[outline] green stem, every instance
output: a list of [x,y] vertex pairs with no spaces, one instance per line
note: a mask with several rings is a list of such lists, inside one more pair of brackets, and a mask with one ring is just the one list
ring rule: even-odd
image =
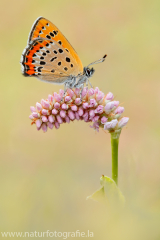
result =
[[113,132],[112,134],[111,132],[111,141],[112,157],[112,178],[118,186],[118,149],[119,139],[120,133]]

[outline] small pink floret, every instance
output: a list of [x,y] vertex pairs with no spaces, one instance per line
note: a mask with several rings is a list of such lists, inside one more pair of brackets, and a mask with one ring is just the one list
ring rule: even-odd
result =
[[118,122],[117,119],[115,119],[109,122],[105,123],[104,128],[104,130],[107,130],[114,129]]
[[40,128],[42,123],[42,122],[39,118],[38,120],[37,118],[36,123],[37,128]]
[[52,123],[55,121],[55,116],[51,115],[48,117],[49,122]]
[[48,122],[48,124],[47,124],[50,129],[53,129],[54,125],[53,123]]
[[69,110],[68,113],[69,118],[72,120],[76,119],[75,118],[75,116],[73,112],[73,111]]
[[106,96],[106,100],[113,100],[114,97],[112,93],[110,91]]
[[63,103],[61,107],[63,110],[67,110],[68,109],[68,105],[64,103]]
[[55,128],[58,129],[59,129],[60,125],[58,122],[55,122]]
[[56,119],[57,117],[57,122],[60,124],[64,123],[63,122],[62,118],[60,117],[62,116],[57,115]]
[[36,112],[36,110],[34,106],[31,106],[30,109],[32,113],[35,112]]
[[84,112],[83,108],[79,108],[78,113],[80,117],[82,116]]
[[104,109],[103,105],[99,105],[95,110],[95,113],[99,113],[99,114],[103,113],[103,109]]
[[48,122],[48,118],[46,116],[42,116],[42,122]]
[[70,96],[66,96],[65,98],[65,102],[70,102],[71,98]]
[[66,111],[62,110],[60,112],[60,116],[63,118],[67,117],[66,116]]
[[75,104],[78,105],[80,105],[82,101],[81,98],[76,98],[75,100]]
[[129,119],[128,117],[124,117],[119,121],[118,126],[120,128],[124,127],[127,123],[128,123]]
[[53,115],[55,115],[59,112],[58,111],[57,109],[53,109],[52,112]]
[[49,113],[49,111],[45,109],[42,109],[42,114],[44,115],[48,115]]
[[39,118],[40,115],[38,114],[40,113],[34,112],[33,111],[32,116],[35,118]]
[[58,102],[57,101],[54,105],[55,110],[56,109],[59,109],[60,107],[60,103]]
[[66,122],[69,123],[70,123],[70,120],[68,116],[66,116],[65,119]]
[[104,115],[101,119],[101,123],[104,124],[107,122],[108,118],[107,119]]
[[124,111],[124,107],[119,106],[118,108],[117,106],[117,110],[116,108],[114,112],[116,114],[122,114]]
[[76,105],[72,105],[71,108],[72,111],[77,111],[77,106]]
[[84,102],[86,103],[83,103],[83,107],[84,109],[88,109],[89,107],[89,106],[88,102]]
[[36,104],[37,111],[41,111],[42,110],[42,106],[38,101]]
[[44,124],[43,122],[42,127],[43,132],[47,132],[47,126],[45,122]]

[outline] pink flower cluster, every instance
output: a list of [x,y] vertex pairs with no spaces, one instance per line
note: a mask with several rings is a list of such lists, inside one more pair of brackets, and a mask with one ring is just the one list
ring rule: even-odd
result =
[[124,111],[124,107],[119,106],[119,101],[115,101],[112,93],[110,92],[106,95],[102,92],[96,87],[95,89],[91,88],[90,89],[84,88],[80,98],[80,89],[68,89],[64,97],[63,98],[64,92],[61,88],[58,95],[55,91],[53,95],[49,95],[47,100],[42,99],[41,103],[37,102],[35,107],[30,107],[32,114],[28,117],[32,120],[32,124],[36,124],[38,130],[42,129],[45,133],[49,127],[51,129],[55,126],[56,129],[58,129],[62,123],[68,123],[75,120],[83,120],[86,122],[92,122],[93,124],[92,128],[99,131],[99,127],[103,128],[111,132],[119,130],[126,125],[129,119],[128,117],[121,117],[121,115]]

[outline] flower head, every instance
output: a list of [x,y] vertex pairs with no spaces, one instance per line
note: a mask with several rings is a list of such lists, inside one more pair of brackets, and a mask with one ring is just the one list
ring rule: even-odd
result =
[[80,97],[80,89],[68,89],[64,97],[63,98],[64,92],[61,88],[59,93],[54,93],[53,95],[49,95],[46,100],[42,99],[41,103],[37,102],[35,107],[30,107],[31,113],[29,117],[34,125],[35,122],[38,130],[42,129],[45,133],[49,127],[51,130],[54,126],[57,130],[61,124],[76,120],[84,120],[82,121],[93,123],[91,127],[97,131],[99,131],[99,128],[103,128],[111,132],[118,131],[127,124],[129,117],[121,117],[122,112],[123,114],[124,108],[119,105],[119,101],[113,101],[114,97],[110,91],[106,96],[103,92],[101,92],[97,86],[95,89],[91,88],[91,89],[84,88]]

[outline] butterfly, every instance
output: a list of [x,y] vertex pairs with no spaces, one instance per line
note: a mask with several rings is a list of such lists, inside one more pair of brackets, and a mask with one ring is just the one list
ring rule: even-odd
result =
[[49,82],[57,84],[64,84],[65,88],[65,92],[69,88],[79,88],[83,89],[85,82],[88,87],[88,82],[92,86],[89,79],[93,74],[95,70],[93,68],[89,68],[90,65],[99,63],[104,61],[107,55],[83,68],[82,63],[78,55],[74,49],[58,28],[51,22],[43,17],[39,17],[34,23],[30,32],[28,40],[28,45],[24,50],[21,57],[21,66],[22,74],[27,77],[31,77],[33,76],[43,81]]

